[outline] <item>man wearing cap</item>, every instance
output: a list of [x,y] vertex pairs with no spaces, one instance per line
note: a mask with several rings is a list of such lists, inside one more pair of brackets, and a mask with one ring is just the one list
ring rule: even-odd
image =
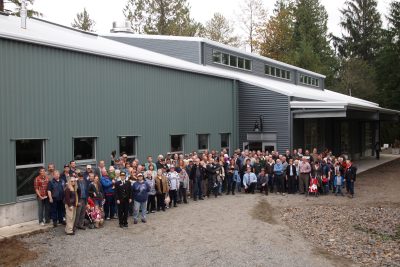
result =
[[65,184],[69,181],[71,175],[70,174],[70,168],[68,164],[65,164],[64,167],[64,172],[61,174],[60,179],[62,179],[63,180]]
[[128,222],[127,222],[129,203],[133,202],[132,201],[131,195],[132,195],[131,187],[131,183],[127,181],[126,180],[126,176],[125,172],[121,172],[119,176],[120,180],[115,183],[116,200],[118,207],[118,213],[119,225],[121,228],[124,227],[128,227]]
[[83,177],[85,181],[89,182],[89,174],[93,172],[92,167],[91,165],[87,165],[86,168],[85,172],[83,173]]
[[78,176],[77,184],[78,192],[78,205],[76,211],[75,224],[75,228],[85,230],[84,224],[85,214],[85,209],[87,204],[88,192],[88,186],[89,184],[85,178],[84,180],[83,174],[79,172],[77,176]]

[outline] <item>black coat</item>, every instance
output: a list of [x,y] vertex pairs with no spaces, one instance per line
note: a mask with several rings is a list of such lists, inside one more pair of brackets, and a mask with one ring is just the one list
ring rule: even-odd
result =
[[203,166],[194,164],[192,168],[191,169],[189,176],[190,179],[193,180],[196,178],[196,173],[198,167],[200,171],[200,179],[204,179],[205,175],[205,170]]
[[293,177],[294,176],[296,176],[297,175],[296,170],[296,169],[295,165],[288,165],[286,169],[286,174],[289,178],[290,176],[290,168],[292,168]]
[[356,167],[352,165],[351,167],[350,165],[350,167],[346,169],[344,177],[346,180],[355,181],[356,179],[356,175],[357,169]]
[[125,181],[123,185],[122,182],[123,181],[118,181],[115,185],[116,199],[122,201],[129,201],[129,199],[132,199],[132,187],[130,182],[126,180]]

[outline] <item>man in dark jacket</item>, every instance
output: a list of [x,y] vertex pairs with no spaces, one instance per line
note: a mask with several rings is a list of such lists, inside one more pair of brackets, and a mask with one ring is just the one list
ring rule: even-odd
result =
[[48,190],[49,200],[51,208],[51,217],[53,221],[53,226],[57,228],[57,222],[61,224],[64,224],[63,220],[64,214],[64,205],[63,201],[64,197],[64,193],[65,181],[60,178],[60,174],[58,170],[56,170],[53,175],[53,179],[50,183],[49,181]]
[[289,159],[289,164],[286,169],[286,179],[288,187],[288,194],[294,194],[296,189],[296,185],[295,187],[297,181],[296,177],[297,177],[296,171],[296,167],[293,164],[293,159]]
[[200,159],[196,157],[195,162],[195,163],[191,169],[189,178],[193,181],[193,200],[197,202],[197,196],[200,200],[204,200],[202,190],[202,181],[205,175],[205,171],[204,167],[200,165]]
[[119,225],[121,228],[124,227],[128,227],[128,222],[127,222],[129,203],[133,202],[132,201],[132,195],[131,184],[130,182],[125,180],[125,176],[126,176],[124,172],[121,172],[120,176],[121,180],[116,183],[115,186],[116,197],[118,206],[118,211]]
[[216,164],[215,163],[213,158],[211,158],[209,162],[209,164],[207,164],[206,169],[208,177],[208,181],[207,196],[208,198],[210,195],[210,193],[214,193],[215,198],[216,197],[218,196],[217,179],[217,171],[218,171],[220,167]]
[[356,180],[356,175],[357,169],[350,160],[346,160],[346,162],[347,168],[346,168],[344,177],[346,181],[346,186],[350,195],[351,198],[355,197],[354,196],[354,183]]

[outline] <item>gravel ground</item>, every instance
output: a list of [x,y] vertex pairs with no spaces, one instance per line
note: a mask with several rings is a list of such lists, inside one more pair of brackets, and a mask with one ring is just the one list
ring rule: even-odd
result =
[[302,195],[250,195],[240,194],[195,202],[150,215],[146,224],[133,225],[131,217],[129,228],[121,230],[117,225],[117,221],[107,221],[104,228],[77,232],[76,236],[66,236],[61,226],[48,232],[20,239],[29,250],[38,252],[38,258],[22,265],[27,266],[100,266],[130,266],[134,264],[140,266],[320,266],[400,266],[400,177],[399,173],[400,160],[396,160],[358,176],[356,184],[356,197],[353,199],[331,195],[307,198]]
[[287,227],[278,223],[271,213],[272,209],[266,201],[267,197],[259,195],[248,195],[241,194],[233,196],[224,196],[220,198],[194,202],[171,209],[164,213],[151,214],[146,224],[140,223],[136,225],[130,224],[128,229],[118,229],[116,221],[107,222],[105,228],[90,230],[80,231],[74,236],[65,236],[61,227],[50,232],[29,237],[23,239],[33,249],[41,251],[37,260],[30,262],[25,266],[76,266],[80,265],[93,266],[130,266],[134,264],[140,266],[254,266],[334,266],[337,261],[315,253],[313,246]]

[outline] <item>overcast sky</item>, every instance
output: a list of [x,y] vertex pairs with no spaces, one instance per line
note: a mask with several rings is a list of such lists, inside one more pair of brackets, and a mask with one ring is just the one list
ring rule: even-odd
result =
[[[85,6],[89,14],[96,23],[95,30],[98,32],[109,32],[113,21],[123,22],[124,18],[122,12],[127,0],[71,0],[67,1],[55,0],[35,0],[34,5],[35,9],[43,13],[43,19],[49,20],[64,25],[70,26],[77,13],[82,11]],[[191,13],[194,19],[202,23],[210,19],[215,12],[219,12],[234,22],[236,18],[235,14],[239,14],[239,6],[245,0],[188,0],[191,6]],[[339,9],[343,7],[345,0],[320,0],[328,12],[329,18],[328,23],[329,31],[337,35],[341,32],[339,25],[340,15]],[[390,0],[378,0],[378,8],[381,14],[386,16]],[[265,5],[268,10],[269,15],[271,15],[274,7],[275,0],[264,0]],[[240,28],[237,24],[235,28]]]

